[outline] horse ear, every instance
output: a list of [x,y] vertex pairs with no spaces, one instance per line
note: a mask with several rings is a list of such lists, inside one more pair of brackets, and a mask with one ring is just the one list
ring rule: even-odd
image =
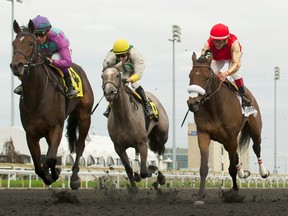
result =
[[28,24],[28,28],[29,32],[33,33],[34,31],[34,27],[35,29],[33,21],[30,19]]
[[15,20],[14,19],[13,25],[13,29],[16,34],[20,33],[21,31],[21,29],[17,21]]
[[115,65],[113,66],[117,69],[120,70],[120,69],[122,65],[122,61],[121,61]]
[[193,63],[194,65],[197,60],[196,54],[197,53],[193,52],[192,57],[192,58]]

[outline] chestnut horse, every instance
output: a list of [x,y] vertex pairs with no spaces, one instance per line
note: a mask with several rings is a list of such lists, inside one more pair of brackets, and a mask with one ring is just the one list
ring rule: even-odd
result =
[[[154,119],[149,122],[147,130],[146,128],[144,112],[141,102],[134,97],[131,89],[125,84],[119,69],[121,62],[113,67],[108,67],[103,70],[102,77],[102,86],[104,95],[107,101],[109,101],[111,105],[111,111],[108,118],[108,129],[110,137],[114,144],[115,151],[119,156],[124,166],[130,182],[130,187],[128,188],[132,193],[136,193],[137,189],[135,181],[139,181],[143,178],[150,177],[155,170],[158,174],[156,183],[161,185],[165,184],[165,176],[161,173],[162,165],[162,161],[166,143],[168,138],[169,124],[168,117],[165,110],[160,102],[153,94],[146,92],[148,98],[150,98],[155,104],[158,109],[159,116],[157,121]],[[148,146],[153,152],[158,153],[158,167],[154,166],[150,166],[147,169],[147,154]],[[126,151],[130,147],[134,148],[136,156],[132,170]],[[139,174],[139,159],[140,161],[140,177]]]
[[[238,154],[237,149],[245,149],[249,145],[250,137],[253,141],[253,149],[258,159],[259,171],[263,178],[267,178],[270,174],[268,170],[264,167],[261,157],[261,135],[262,123],[260,110],[256,100],[250,91],[246,89],[249,98],[258,112],[256,116],[251,115],[247,118],[243,114],[238,92],[227,80],[223,84],[210,67],[212,56],[205,60],[201,57],[201,61],[196,59],[196,55],[194,52],[192,56],[193,66],[189,75],[190,81],[188,89],[190,96],[187,102],[190,111],[194,112],[194,122],[195,120],[198,136],[198,144],[200,149],[201,157],[200,175],[201,179],[198,199],[194,204],[204,204],[203,199],[204,197],[205,183],[208,172],[208,166],[209,146],[211,139],[222,144],[229,155],[230,162],[229,173],[232,178],[234,191],[238,191],[236,179],[236,174],[240,178],[245,178],[249,176],[250,172],[242,169]],[[239,144],[237,138],[240,133]]]
[[[55,69],[47,65],[43,64],[42,56],[37,49],[37,39],[33,33],[34,29],[33,23],[30,19],[28,27],[20,27],[15,19],[13,25],[14,31],[17,35],[12,44],[14,51],[13,58],[10,67],[14,75],[20,77],[22,82],[22,94],[20,98],[20,111],[21,121],[26,134],[26,139],[34,164],[36,174],[40,177],[46,185],[50,185],[58,179],[61,169],[56,167],[58,147],[61,141],[65,119],[68,117],[67,130],[67,136],[71,153],[76,151],[76,159],[72,169],[72,173],[70,185],[71,189],[76,190],[80,187],[80,182],[78,174],[79,170],[79,160],[84,150],[85,142],[89,129],[91,121],[91,112],[94,100],[93,92],[89,82],[84,71],[80,66],[73,64],[73,68],[81,78],[83,89],[83,97],[78,97],[74,99],[65,98],[63,81],[59,74],[55,73]],[[45,138],[48,144],[48,149],[43,166],[41,163],[41,150],[39,144],[40,138]]]

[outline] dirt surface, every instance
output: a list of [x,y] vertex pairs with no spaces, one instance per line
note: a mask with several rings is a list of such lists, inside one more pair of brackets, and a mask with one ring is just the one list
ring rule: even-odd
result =
[[77,191],[54,189],[0,189],[0,216],[16,216],[20,215],[39,216],[70,216],[79,215],[83,216],[90,215],[101,215],[126,216],[130,215],[141,216],[167,215],[188,216],[201,216],[205,215],[214,216],[214,215],[229,216],[240,215],[238,216],[252,215],[257,216],[288,215],[288,190],[282,189],[267,189],[263,190],[257,189],[241,189],[238,195],[231,195],[229,191],[215,190],[206,190],[207,194],[204,205],[199,206],[193,205],[197,198],[197,194],[198,190],[187,190],[163,189],[158,191],[146,189],[140,190],[137,195],[133,197],[129,196],[127,190],[109,189],[81,189]]

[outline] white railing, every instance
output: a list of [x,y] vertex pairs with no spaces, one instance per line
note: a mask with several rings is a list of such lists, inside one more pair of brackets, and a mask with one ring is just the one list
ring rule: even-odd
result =
[[[254,188],[284,188],[288,187],[288,176],[271,176],[265,179],[259,176],[253,175],[245,179],[238,179],[238,184],[241,189],[244,184],[246,188],[251,188],[251,184]],[[118,187],[119,189],[120,181],[127,176],[125,172],[113,171],[109,171],[108,175],[106,171],[101,170],[97,171],[86,171],[78,172],[82,182],[85,182],[85,188],[88,188],[88,182],[97,178],[102,177],[108,176],[116,179],[114,183],[117,189]],[[24,176],[29,179],[28,188],[32,188],[32,179],[39,179],[33,170],[26,170],[0,169],[0,188],[3,188],[1,184],[2,180],[1,176],[5,175],[7,179],[7,189],[13,188],[11,186],[11,182]],[[191,188],[196,188],[196,184],[200,182],[200,178],[199,174],[190,174],[168,173],[164,173],[166,178],[166,182],[169,183],[171,188],[177,185],[183,185],[189,181]],[[232,179],[229,175],[213,174],[207,176],[206,182],[211,184],[210,188],[215,188],[220,183],[222,189],[226,189],[230,187],[232,183]],[[70,177],[73,173],[70,171],[62,171],[59,178],[61,180],[67,179],[69,186],[70,184]],[[145,187],[148,187],[148,178],[144,180]],[[62,186],[63,190],[65,188],[65,184],[63,182]],[[43,186],[45,189],[45,185],[43,182]],[[154,175],[151,177],[156,178]]]

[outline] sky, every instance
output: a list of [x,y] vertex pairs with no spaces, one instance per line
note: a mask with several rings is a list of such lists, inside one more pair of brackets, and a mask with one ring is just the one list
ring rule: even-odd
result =
[[[194,122],[192,113],[189,114],[183,127],[180,126],[188,108],[186,102],[188,98],[187,88],[189,83],[188,76],[192,66],[191,56],[193,52],[199,53],[205,42],[208,38],[211,27],[219,22],[227,25],[232,33],[238,37],[243,49],[242,65],[240,70],[243,76],[245,84],[253,93],[259,104],[263,120],[262,141],[262,157],[265,165],[272,172],[274,168],[274,145],[276,136],[277,156],[277,166],[283,174],[288,168],[288,147],[286,143],[286,135],[288,126],[287,73],[287,57],[288,44],[286,40],[288,32],[288,2],[283,0],[244,0],[240,1],[220,0],[193,1],[189,0],[155,0],[151,1],[139,0],[60,0],[52,0],[48,2],[43,0],[23,0],[23,3],[14,2],[14,17],[20,25],[27,25],[29,20],[38,15],[47,16],[52,25],[63,30],[70,41],[73,61],[81,66],[86,72],[94,91],[95,105],[99,102],[103,94],[101,86],[101,77],[102,63],[108,51],[112,48],[114,41],[120,38],[125,38],[132,44],[145,56],[146,66],[141,82],[144,89],[154,94],[160,99],[168,114],[170,121],[170,131],[167,147],[172,147],[173,134],[171,125],[175,125],[175,132],[176,147],[188,148],[187,126],[188,122]],[[19,97],[15,95],[11,101],[11,71],[9,67],[11,59],[12,23],[12,5],[11,0],[0,0],[0,17],[1,23],[0,48],[0,89],[1,101],[0,128],[10,127],[12,123],[11,118],[12,110],[15,118],[14,125],[21,126],[19,111],[18,107]],[[103,98],[92,117],[91,129],[96,135],[108,136],[107,125],[107,119],[101,114],[106,110],[107,102]],[[172,39],[172,25],[177,25],[181,27],[181,42],[175,42],[175,123],[172,122],[173,112],[173,64]],[[251,152],[251,168],[258,170],[255,154]],[[274,81],[274,66],[280,67],[280,80]],[[15,87],[21,84],[17,78],[13,78]]]

